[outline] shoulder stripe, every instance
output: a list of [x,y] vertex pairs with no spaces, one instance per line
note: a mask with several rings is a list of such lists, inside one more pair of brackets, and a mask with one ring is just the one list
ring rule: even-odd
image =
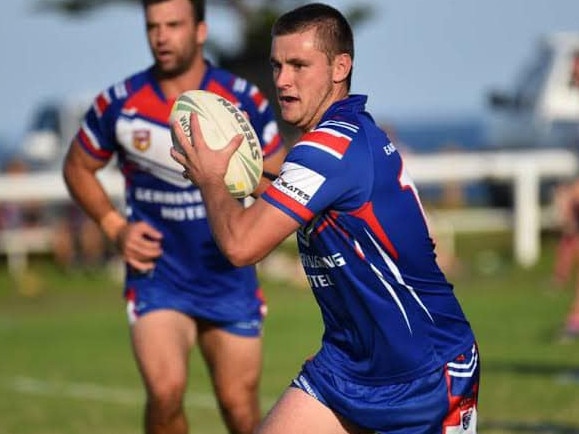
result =
[[248,81],[240,77],[236,77],[236,78],[233,84],[232,88],[234,92],[244,93],[245,92],[248,85]]
[[322,123],[321,123],[320,127],[340,127],[351,131],[355,133],[359,130],[359,126],[343,121],[331,120],[329,120]]
[[90,133],[89,129],[86,128],[86,124],[83,124],[77,135],[77,139],[78,141],[86,152],[95,158],[101,160],[106,160],[110,158],[113,152],[109,151],[103,150],[100,146],[96,145],[98,143]]
[[97,97],[94,102],[94,106],[95,114],[96,112],[98,118],[102,117],[102,116],[111,103],[111,98],[108,92],[109,91],[102,91]]
[[114,94],[117,99],[120,99],[125,98],[128,96],[128,92],[127,87],[125,82],[117,83],[114,87]]
[[219,95],[224,98],[237,105],[239,105],[239,101],[237,97],[230,91],[225,87],[215,80],[211,80],[206,86],[206,90],[207,90]]
[[351,142],[351,138],[332,129],[321,128],[305,134],[295,146],[310,146],[328,153],[341,160]]
[[262,113],[265,111],[268,106],[268,101],[265,97],[259,90],[256,86],[252,86],[249,93],[251,98],[258,109],[259,112]]

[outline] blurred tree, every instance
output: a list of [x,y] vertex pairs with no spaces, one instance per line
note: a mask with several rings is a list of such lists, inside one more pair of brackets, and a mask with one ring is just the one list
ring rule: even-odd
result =
[[[218,41],[212,40],[208,42],[208,47],[219,65],[233,71],[258,85],[267,95],[270,100],[274,100],[275,94],[271,77],[269,59],[271,26],[278,15],[291,8],[308,2],[302,0],[209,0],[210,7],[228,8],[234,11],[241,25],[241,35],[239,48],[234,52],[221,46]],[[137,0],[36,0],[35,7],[36,12],[54,12],[74,18],[83,18],[95,11],[106,6],[126,4],[138,6],[141,2]],[[373,10],[371,6],[362,2],[357,3],[344,13],[353,27],[368,20],[372,15]],[[284,135],[289,143],[297,132],[282,122],[281,124]]]

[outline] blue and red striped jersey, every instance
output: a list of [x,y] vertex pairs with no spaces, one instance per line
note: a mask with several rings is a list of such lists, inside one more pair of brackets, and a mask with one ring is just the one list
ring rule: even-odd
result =
[[409,381],[424,375],[441,366],[474,343],[474,335],[450,284],[437,264],[434,247],[417,191],[395,146],[365,110],[366,96],[353,95],[332,105],[315,128],[302,136],[289,152],[279,177],[261,197],[299,222],[301,226],[297,233],[299,252],[306,275],[320,308],[325,328],[320,351],[314,356],[314,362],[323,364],[335,374],[362,384],[385,384]]
[[[164,254],[158,261],[154,272],[156,279],[162,279],[179,289],[196,294],[198,303],[208,318],[226,321],[237,317],[239,311],[245,311],[256,303],[255,293],[258,285],[254,267],[235,268],[220,252],[211,235],[202,198],[198,189],[182,177],[182,167],[171,158],[169,151],[172,145],[168,118],[175,99],[165,99],[150,69],[146,69],[107,89],[97,96],[87,113],[76,138],[88,153],[98,159],[107,160],[115,156],[126,183],[126,211],[130,221],[146,221],[164,234],[163,243]],[[236,75],[207,63],[207,69],[200,88],[214,92],[228,99],[247,113],[260,139],[265,159],[283,145],[274,116],[272,107],[257,87]]]

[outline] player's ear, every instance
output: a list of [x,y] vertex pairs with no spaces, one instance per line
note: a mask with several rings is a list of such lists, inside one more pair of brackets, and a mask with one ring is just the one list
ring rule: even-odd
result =
[[350,55],[345,53],[335,55],[333,65],[333,80],[336,84],[342,82],[346,80],[352,68],[352,59]]
[[198,44],[201,45],[205,44],[207,40],[208,34],[208,29],[206,24],[203,20],[202,22],[197,23],[196,34],[196,39]]

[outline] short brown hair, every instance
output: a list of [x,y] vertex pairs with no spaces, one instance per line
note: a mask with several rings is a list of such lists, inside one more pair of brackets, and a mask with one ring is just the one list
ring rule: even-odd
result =
[[[194,14],[194,19],[196,23],[205,21],[205,0],[189,0],[192,6]],[[163,2],[169,0],[141,0],[142,5],[145,9],[149,5]]]
[[[336,9],[328,5],[320,3],[312,3],[297,8],[280,16],[273,25],[271,33],[273,37],[302,32],[315,27],[317,37],[318,49],[326,54],[330,62],[337,54],[348,54],[353,60],[354,56],[354,48],[353,33],[350,25],[346,18]],[[348,77],[348,87],[350,87],[352,71]]]

